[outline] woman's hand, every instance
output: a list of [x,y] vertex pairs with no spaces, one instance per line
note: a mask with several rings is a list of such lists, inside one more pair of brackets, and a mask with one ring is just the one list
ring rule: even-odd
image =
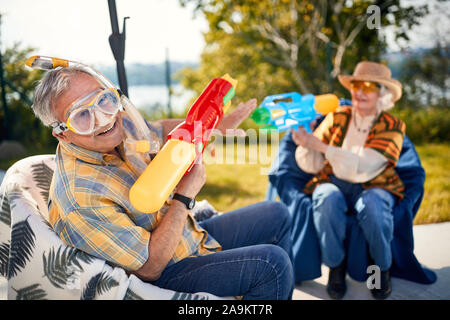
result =
[[313,134],[306,132],[306,131],[303,126],[300,126],[297,131],[291,129],[292,137],[294,141],[298,146],[302,146],[302,147],[311,149],[324,153],[326,152],[328,146],[315,136]]
[[242,122],[252,113],[257,106],[257,99],[252,99],[246,102],[238,104],[236,108],[229,114],[224,116],[221,122],[218,126],[217,129],[222,135],[226,135],[245,136],[245,132],[241,129],[237,129]]

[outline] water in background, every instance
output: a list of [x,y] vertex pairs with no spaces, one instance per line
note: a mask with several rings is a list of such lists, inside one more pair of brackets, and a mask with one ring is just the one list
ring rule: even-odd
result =
[[[151,86],[147,85],[141,85],[137,86],[129,86],[129,98],[137,108],[147,112],[152,112],[152,109],[158,105],[167,110],[168,96],[168,91],[166,85],[155,85]],[[190,100],[194,97],[194,92],[186,89],[180,84],[172,85],[172,91],[171,104],[173,112],[181,112],[188,108]]]

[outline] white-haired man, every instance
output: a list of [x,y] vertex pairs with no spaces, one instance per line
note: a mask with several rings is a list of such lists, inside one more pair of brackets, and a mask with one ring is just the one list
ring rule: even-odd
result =
[[[53,134],[59,141],[56,153],[56,168],[50,191],[49,218],[54,229],[65,243],[124,268],[142,279],[161,287],[184,292],[209,292],[219,296],[241,296],[245,299],[291,299],[294,282],[291,262],[290,217],[285,207],[280,203],[264,202],[250,206],[197,223],[183,200],[174,200],[158,212],[147,214],[136,210],[129,202],[128,191],[138,177],[128,156],[123,143],[127,130],[133,130],[133,125],[119,109],[120,98],[115,90],[104,88],[96,78],[80,69],[68,67],[49,71],[44,77],[36,90],[33,108],[36,115],[46,124],[54,127]],[[191,172],[183,177],[177,186],[176,192],[184,199],[194,199],[204,184],[206,177],[204,165],[200,163],[195,165]],[[222,131],[235,128],[257,107],[254,99],[237,106],[236,110],[224,118],[219,127]],[[180,121],[171,119],[149,124],[155,138],[163,140]]]

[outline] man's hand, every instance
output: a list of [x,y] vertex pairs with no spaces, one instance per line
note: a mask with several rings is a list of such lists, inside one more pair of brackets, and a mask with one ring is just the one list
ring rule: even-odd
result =
[[320,152],[325,153],[328,146],[315,136],[314,135],[307,132],[303,126],[300,126],[297,131],[291,129],[292,137],[293,141],[299,146],[306,148],[312,149]]
[[[148,259],[142,267],[136,271],[132,272],[142,279],[149,281],[154,281],[158,279],[170,260],[174,254],[178,244],[182,239],[183,229],[186,223],[188,212],[184,204],[178,201],[173,201],[164,217],[156,229],[152,233],[149,244],[149,254]],[[177,193],[193,199],[203,186],[206,180],[206,174],[204,164],[201,162],[192,167],[191,171],[183,177],[177,186]]]
[[188,174],[183,177],[178,184],[176,192],[187,197],[191,198],[195,198],[202,188],[206,181],[206,172],[205,167],[202,161],[199,161],[199,163],[194,165]]
[[248,117],[254,110],[257,106],[257,99],[252,99],[246,102],[238,104],[236,108],[229,114],[224,116],[222,120],[216,129],[223,135],[227,135],[245,136],[245,132],[242,129],[236,130],[243,121],[248,118]]

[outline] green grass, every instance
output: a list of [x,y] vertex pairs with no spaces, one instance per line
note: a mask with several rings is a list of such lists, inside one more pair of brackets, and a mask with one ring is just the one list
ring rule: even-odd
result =
[[[218,164],[206,164],[207,176],[206,184],[198,196],[198,199],[206,199],[220,211],[229,211],[264,200],[268,182],[267,175],[261,174],[261,164],[239,164],[230,164],[225,162]],[[431,144],[416,147],[426,172],[425,193],[423,201],[414,221],[414,224],[423,224],[450,221],[450,144]],[[249,159],[249,153],[253,155],[250,159],[255,160],[256,146],[245,147],[246,159]],[[204,160],[213,161],[207,153]],[[219,159],[226,160],[226,153],[222,158],[219,154]],[[228,160],[234,158],[229,155]],[[268,164],[262,167],[267,168]]]
[[[220,149],[216,149],[216,157],[212,157],[207,151],[204,158],[206,163],[207,177],[206,184],[198,196],[199,200],[206,199],[220,211],[229,211],[264,200],[268,183],[267,172],[270,167],[271,159],[276,155],[277,149],[269,147],[267,151],[259,150],[256,145],[243,147],[238,151],[235,145],[234,154],[228,150],[221,153]],[[445,143],[439,144],[429,144],[416,147],[426,172],[425,193],[423,201],[414,221],[414,224],[423,224],[450,221],[450,144]],[[19,159],[0,161],[0,168],[5,170]],[[29,155],[51,153],[55,151],[30,150]],[[242,155],[245,149],[245,158],[242,164],[235,163],[238,159],[237,154]]]
[[[262,165],[260,163],[262,158],[257,154],[258,149],[256,146],[246,147],[242,146],[245,151],[245,164],[234,164],[232,160],[237,160],[237,146],[235,146],[234,156],[227,152],[223,152],[223,156],[217,151],[216,157],[212,158],[208,151],[204,157],[206,165],[207,179],[206,183],[197,198],[200,199],[207,199],[218,211],[229,211],[264,200],[268,182],[267,172],[270,167],[271,162],[270,151],[274,157],[277,151],[277,147],[273,150],[269,147],[267,151],[262,153],[269,159],[269,163]],[[207,164],[215,161],[220,163]]]
[[415,224],[423,224],[450,221],[450,144],[430,144],[416,147],[426,173],[425,192],[423,201],[414,221]]

